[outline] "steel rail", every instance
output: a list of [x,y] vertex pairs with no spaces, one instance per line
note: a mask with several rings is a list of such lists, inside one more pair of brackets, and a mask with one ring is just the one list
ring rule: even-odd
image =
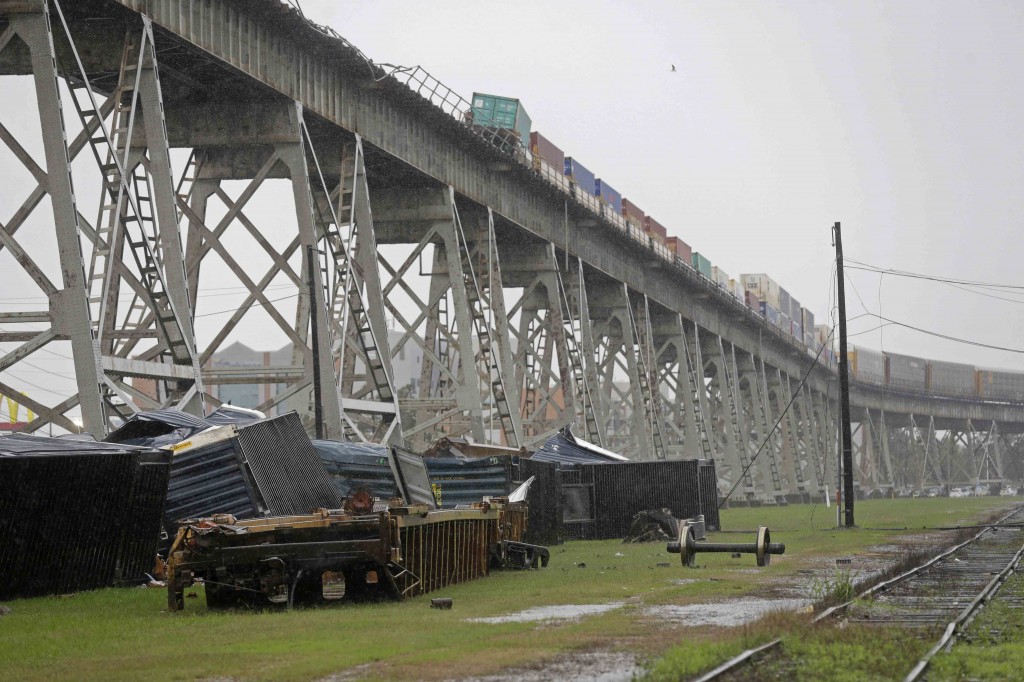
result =
[[[813,618],[812,623],[817,624],[844,611],[857,600],[877,594],[913,577],[975,542],[1013,516],[1024,512],[1024,507],[1018,507],[1005,514],[993,524],[987,525],[970,538],[946,550],[929,560],[894,577],[876,584],[858,594],[852,599],[827,609]],[[903,682],[914,682],[926,668],[933,655],[950,641],[957,630],[958,625],[969,621],[980,605],[996,586],[1000,585],[1024,556],[1024,546],[1015,555],[1013,560],[1001,571],[957,618],[948,625],[940,642],[927,653]],[[776,649],[784,640],[780,637],[754,648],[748,649],[711,670],[693,679],[693,682],[712,682],[752,661],[756,656]]]

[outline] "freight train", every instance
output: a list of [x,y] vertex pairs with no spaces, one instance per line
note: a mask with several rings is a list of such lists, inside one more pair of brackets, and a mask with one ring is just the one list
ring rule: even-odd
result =
[[[519,100],[475,93],[471,120],[484,121],[494,127],[505,127],[521,144],[527,162],[541,178],[617,228],[654,256],[675,265],[681,272],[705,282],[707,286],[759,318],[829,368],[835,369],[839,361],[832,349],[834,341],[829,327],[815,324],[814,315],[766,273],[741,274],[737,280],[677,236],[670,236],[667,228],[587,168],[575,157],[569,156],[539,132],[530,130],[531,123]],[[851,374],[856,381],[912,392],[1024,402],[1024,374],[856,348],[849,355]]]
[[888,387],[897,391],[926,393],[931,395],[1002,400],[1014,402],[1024,402],[1024,374],[1005,370],[981,368],[967,364],[940,361],[855,347],[848,352],[851,377],[861,383]]

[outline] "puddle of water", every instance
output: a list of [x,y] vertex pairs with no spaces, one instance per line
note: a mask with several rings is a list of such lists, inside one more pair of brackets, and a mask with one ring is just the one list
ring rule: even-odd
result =
[[690,626],[712,626],[735,627],[752,621],[772,611],[795,611],[808,606],[813,602],[806,599],[769,599],[750,598],[732,601],[708,604],[666,605],[648,607],[643,611],[645,615]]
[[546,682],[553,680],[572,682],[630,682],[643,672],[632,655],[618,653],[592,652],[573,655],[535,667],[511,669],[494,675],[466,680],[462,682]]
[[491,623],[516,623],[555,620],[572,620],[609,611],[623,606],[624,602],[613,602],[605,604],[577,605],[557,605],[533,608],[500,616],[466,619],[470,622]]

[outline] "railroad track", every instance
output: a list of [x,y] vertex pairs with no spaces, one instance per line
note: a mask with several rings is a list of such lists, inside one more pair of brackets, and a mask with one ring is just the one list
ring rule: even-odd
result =
[[[921,679],[935,654],[950,647],[983,607],[997,597],[999,589],[1024,557],[1024,508],[1018,508],[963,542],[916,567],[867,589],[853,600],[831,607],[815,617],[814,622],[824,624],[840,618],[863,626],[933,628],[945,626],[940,637],[903,680],[910,682]],[[743,669],[769,654],[782,651],[784,644],[781,638],[745,652],[697,678],[696,682],[744,678]]]

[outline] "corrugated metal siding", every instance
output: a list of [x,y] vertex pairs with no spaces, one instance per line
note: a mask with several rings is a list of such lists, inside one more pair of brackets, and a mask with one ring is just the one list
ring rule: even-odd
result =
[[438,508],[450,509],[458,505],[466,505],[481,501],[484,496],[497,497],[507,495],[510,490],[511,480],[511,462],[509,457],[492,457],[479,460],[463,460],[445,457],[445,458],[424,458],[428,475]]
[[245,471],[234,438],[209,445],[175,453],[172,461],[165,513],[165,525],[169,533],[176,528],[179,521],[206,516],[216,513],[229,513],[240,519],[262,516],[266,510],[262,507]]
[[94,454],[82,453],[0,457],[0,569],[0,600],[90,589],[144,579],[143,572],[151,569],[159,537],[159,527],[171,453],[158,451]]
[[595,520],[595,539],[621,538],[627,535],[632,518],[642,510],[668,508],[676,518],[690,518],[702,512],[696,459],[654,462],[636,462],[602,465],[592,465],[594,482]]
[[563,539],[562,516],[562,500],[560,478],[557,466],[553,463],[513,457],[512,474],[512,488],[516,487],[531,477],[535,477],[527,495],[528,511],[528,521],[524,541],[529,543],[543,545],[552,545],[561,543]]
[[379,445],[320,440],[312,440],[313,445],[342,497],[347,497],[354,487],[363,487],[369,489],[371,494],[384,500],[388,500],[397,495],[393,473],[389,464],[387,448]]
[[966,364],[928,360],[928,387],[930,391],[948,395],[973,395],[975,391],[975,378],[976,370],[974,366]]
[[889,386],[898,389],[922,391],[926,390],[926,383],[927,361],[922,358],[891,353],[883,353],[887,359],[887,382]]
[[697,460],[698,472],[698,481],[700,492],[701,513],[704,515],[706,527],[710,530],[720,530],[721,526],[718,508],[718,483],[715,460]]
[[594,451],[572,440],[561,433],[557,433],[546,441],[532,456],[531,460],[568,464],[601,463],[616,461],[600,453]]
[[247,464],[256,488],[270,513],[274,515],[287,515],[308,513],[317,508],[339,508],[342,500],[334,483],[313,447],[297,415],[293,412],[279,417],[251,424],[240,430],[237,439],[239,450]]

